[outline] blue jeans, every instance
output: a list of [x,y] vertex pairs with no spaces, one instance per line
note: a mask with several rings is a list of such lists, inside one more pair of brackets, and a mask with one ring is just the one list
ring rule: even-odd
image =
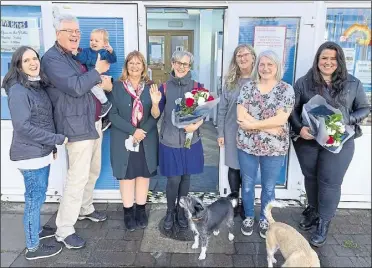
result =
[[39,233],[41,230],[40,217],[40,213],[41,207],[44,202],[46,198],[46,193],[48,186],[48,181],[50,169],[50,165],[49,165],[40,169],[30,170],[20,170],[24,178],[25,186],[25,193],[24,226],[25,235],[27,248],[30,250],[37,248],[39,245]]
[[285,156],[256,156],[245,152],[239,149],[238,152],[238,156],[242,178],[242,200],[244,205],[245,215],[247,217],[254,217],[255,184],[257,177],[258,169],[260,166],[261,176],[261,183],[262,187],[261,196],[261,202],[260,219],[267,219],[264,215],[264,210],[266,206],[271,200],[275,199],[275,188],[276,182],[280,175],[281,169],[285,162]]

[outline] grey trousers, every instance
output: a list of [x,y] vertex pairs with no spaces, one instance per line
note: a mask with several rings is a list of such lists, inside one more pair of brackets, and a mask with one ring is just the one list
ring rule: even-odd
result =
[[91,91],[100,102],[102,104],[106,103],[108,100],[105,93],[103,89],[97,86],[94,86],[91,90]]

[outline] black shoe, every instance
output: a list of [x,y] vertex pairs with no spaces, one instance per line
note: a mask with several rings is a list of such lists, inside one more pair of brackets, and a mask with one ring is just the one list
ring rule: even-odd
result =
[[305,231],[309,230],[314,226],[316,225],[319,219],[319,218],[316,212],[315,208],[311,207],[307,207],[308,211],[305,214],[304,219],[302,219],[299,225],[299,227],[300,229]]
[[105,213],[101,212],[99,212],[95,210],[91,214],[85,215],[79,215],[78,220],[88,219],[94,222],[101,222],[106,220],[107,219],[107,215]]
[[265,239],[266,237],[266,233],[269,227],[269,224],[267,220],[265,219],[261,219],[259,222],[259,233],[261,237]]
[[86,244],[85,240],[79,236],[75,233],[74,233],[64,238],[64,239],[57,236],[56,235],[56,240],[59,242],[63,242],[67,249],[78,249],[84,247]]
[[53,237],[55,236],[56,228],[53,228],[48,225],[44,225],[46,226],[43,226],[42,230],[39,234],[39,238],[40,240],[46,238]]
[[166,230],[171,230],[173,226],[175,218],[175,213],[174,209],[168,209],[164,220],[163,228]]
[[134,231],[136,229],[137,223],[136,225],[135,214],[134,208],[133,206],[129,208],[125,208],[124,206],[124,222],[126,229],[130,231]]
[[325,244],[329,228],[330,222],[332,221],[328,220],[329,221],[324,220],[321,218],[319,218],[319,223],[318,221],[316,232],[311,236],[310,240],[310,244],[316,247],[320,247],[324,245]]
[[107,117],[106,117],[102,119],[102,132],[103,132],[108,129],[111,125],[112,124]]
[[304,209],[304,211],[302,213],[303,216],[307,216],[310,212],[310,211],[314,210],[314,207],[313,207],[309,205]]
[[186,217],[184,209],[178,206],[177,215],[177,219],[178,225],[182,228],[188,228],[188,219]]
[[31,250],[26,249],[25,258],[28,260],[33,260],[38,259],[51,257],[56,255],[62,251],[62,245],[57,243],[53,244],[54,245],[39,244],[38,248],[34,251],[29,251]]
[[102,118],[107,115],[110,110],[112,107],[112,103],[108,101],[103,104],[102,103],[101,111],[101,115],[100,113],[99,117]]
[[147,227],[148,225],[148,217],[146,213],[146,204],[142,205],[138,205],[137,203],[136,207],[135,216],[136,224],[139,228],[143,229]]

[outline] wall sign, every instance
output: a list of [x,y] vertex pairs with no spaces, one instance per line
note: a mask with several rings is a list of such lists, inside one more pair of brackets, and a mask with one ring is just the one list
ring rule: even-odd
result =
[[279,58],[283,65],[284,63],[285,42],[286,36],[286,26],[255,26],[254,31],[254,45],[253,45],[257,55],[258,55],[263,51],[267,50],[271,50],[275,52]]
[[18,48],[24,45],[30,46],[39,52],[40,48],[40,41],[38,25],[38,18],[33,18],[11,17],[1,17],[1,52],[14,52]]

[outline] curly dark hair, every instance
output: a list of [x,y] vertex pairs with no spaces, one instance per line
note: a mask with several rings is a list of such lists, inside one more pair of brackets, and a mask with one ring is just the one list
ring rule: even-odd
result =
[[[28,76],[22,70],[22,59],[23,55],[27,50],[31,50],[35,52],[37,57],[40,62],[40,57],[38,53],[32,48],[28,46],[21,46],[13,53],[9,69],[3,80],[2,86],[5,90],[7,94],[9,94],[9,90],[14,84],[18,83],[27,88],[31,88],[35,86],[35,82],[29,81]],[[49,85],[49,81],[46,75],[45,75],[41,69],[39,75],[41,80],[37,82],[40,86],[45,87]]]
[[317,51],[314,59],[312,68],[310,70],[312,79],[315,86],[315,90],[317,90],[320,95],[322,95],[324,87],[327,87],[327,84],[322,76],[318,67],[318,64],[321,53],[326,49],[328,49],[336,51],[337,68],[333,74],[332,74],[330,91],[331,95],[336,101],[343,102],[342,93],[344,85],[347,79],[348,72],[347,72],[345,56],[343,50],[339,45],[334,42],[329,41],[324,43],[319,47]]

